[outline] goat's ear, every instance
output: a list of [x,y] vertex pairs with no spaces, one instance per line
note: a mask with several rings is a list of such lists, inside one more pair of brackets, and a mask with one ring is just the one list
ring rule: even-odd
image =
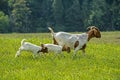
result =
[[87,29],[87,31],[91,30],[91,29],[90,25]]
[[95,26],[91,26],[91,29],[99,29]]
[[95,27],[95,29],[99,31],[99,28]]
[[96,27],[94,26],[89,26],[87,29],[88,31],[94,29],[96,29]]
[[44,50],[45,47],[44,44],[41,44],[41,46]]

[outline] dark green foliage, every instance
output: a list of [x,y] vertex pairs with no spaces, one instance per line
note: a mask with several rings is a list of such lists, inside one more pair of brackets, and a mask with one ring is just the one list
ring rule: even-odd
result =
[[0,33],[9,32],[9,20],[8,16],[4,14],[4,13],[0,11]]
[[31,8],[27,7],[27,2],[24,0],[16,0],[13,5],[12,15],[14,22],[15,27],[14,25],[13,30],[13,31],[18,32],[16,31],[23,32],[27,32],[31,30],[29,30],[30,24],[29,17],[31,13],[30,9]]
[[64,14],[64,9],[63,5],[62,0],[54,0],[53,4],[52,5],[53,9],[53,13],[55,22],[55,26],[59,28],[57,29],[61,29],[59,30],[63,29],[64,21],[64,16],[63,18]]
[[82,14],[79,2],[79,0],[74,0],[72,5],[67,11],[66,9],[65,20],[65,26],[68,26],[69,28],[68,27],[69,31],[79,31],[82,30],[80,31],[84,30],[81,28],[85,28],[83,26],[82,15],[81,17]]
[[[1,17],[7,17],[6,19],[8,18],[8,20],[5,20],[4,18],[0,18],[2,19],[0,22],[1,22],[0,31],[1,33],[12,32],[48,32],[47,26],[48,27],[50,26],[55,28],[53,29],[56,31],[72,31],[70,32],[79,31],[85,31],[88,26],[94,25],[100,28],[100,30],[104,31],[115,30],[120,30],[120,3],[119,5],[120,1],[118,0],[0,0],[0,12],[5,15],[1,15]],[[6,22],[6,24],[3,24],[3,22]]]

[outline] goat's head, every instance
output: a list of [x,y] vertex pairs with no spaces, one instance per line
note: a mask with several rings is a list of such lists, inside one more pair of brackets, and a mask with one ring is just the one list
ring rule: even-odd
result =
[[41,48],[40,52],[47,53],[48,53],[48,48],[43,45],[45,44],[41,44],[42,50]]
[[89,36],[89,39],[94,37],[99,38],[101,38],[101,34],[98,28],[94,26],[91,26],[87,28],[88,32],[87,32]]

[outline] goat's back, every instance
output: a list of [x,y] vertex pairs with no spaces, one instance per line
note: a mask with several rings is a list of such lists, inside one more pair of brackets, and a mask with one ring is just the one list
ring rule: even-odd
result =
[[26,50],[31,50],[32,51],[36,50],[36,51],[40,49],[41,47],[34,44],[28,42],[24,42],[24,44],[20,47],[24,47],[22,48]]
[[72,34],[64,32],[57,32],[54,37],[55,37],[55,38],[59,45],[63,46],[68,42],[69,38]]
[[62,46],[58,45],[50,44],[45,44],[44,43],[45,47],[47,47],[49,52],[55,52],[62,51]]

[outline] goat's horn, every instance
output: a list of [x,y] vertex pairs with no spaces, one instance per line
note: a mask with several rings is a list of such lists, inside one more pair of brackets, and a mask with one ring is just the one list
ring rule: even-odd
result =
[[92,26],[91,25],[91,29],[97,28],[98,27]]
[[94,26],[93,25],[92,29],[95,29],[99,30],[99,28],[98,28]]
[[88,27],[87,30],[90,30],[91,28],[92,27]]

